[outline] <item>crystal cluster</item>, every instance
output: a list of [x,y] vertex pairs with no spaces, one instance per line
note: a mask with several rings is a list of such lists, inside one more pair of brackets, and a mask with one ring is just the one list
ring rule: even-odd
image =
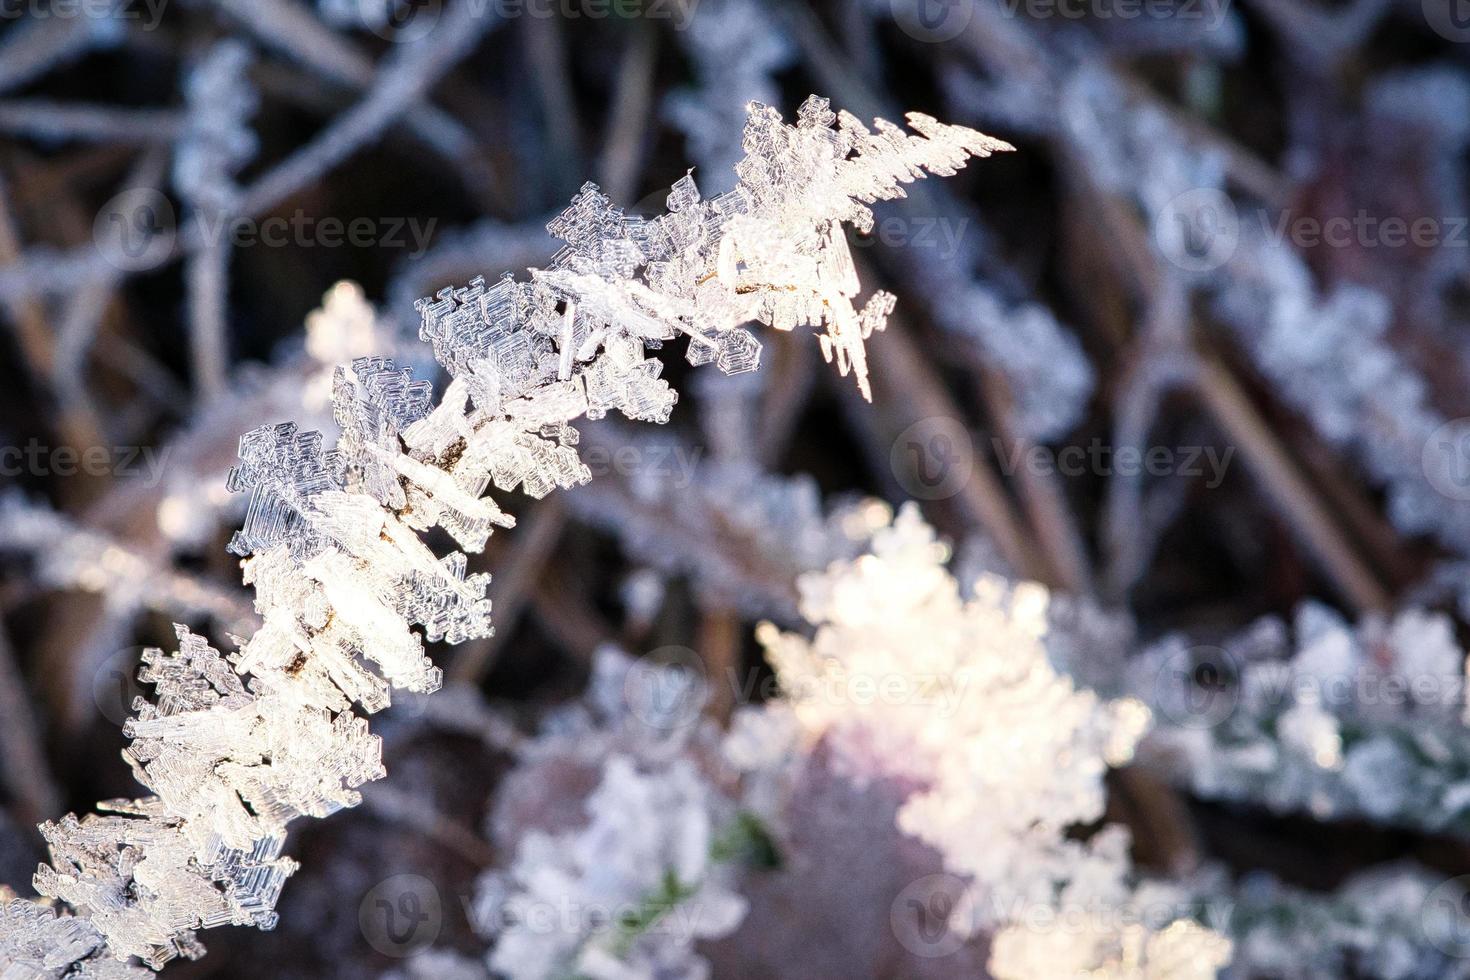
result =
[[981,579],[968,600],[945,568],[948,551],[910,505],[872,537],[871,554],[802,579],[803,614],[817,629],[812,640],[766,627],[760,633],[785,695],[769,712],[790,712],[808,740],[822,740],[853,779],[888,778],[914,788],[897,813],[898,828],[937,849],[949,870],[972,883],[949,921],[959,933],[997,932],[990,970],[1003,978],[1077,975],[1092,969],[1099,976],[1210,977],[1228,956],[1229,942],[1187,920],[1120,932],[1109,915],[1091,929],[1039,929],[1014,923],[1038,909],[1116,909],[1140,903],[1129,878],[1126,831],[1113,826],[1085,841],[1068,836],[1068,828],[1100,819],[1105,803],[1104,771],[1127,760],[1148,721],[1148,711],[1133,698],[1105,703],[1053,670],[1043,644],[1048,596],[1040,586]]
[[[424,653],[423,638],[457,641],[491,634],[487,574],[469,574],[464,552],[436,556],[419,534],[440,527],[466,551],[479,551],[494,528],[515,523],[485,492],[520,490],[535,497],[589,480],[571,421],[618,411],[632,419],[666,422],[676,397],[649,351],[687,335],[687,359],[735,374],[757,367],[761,345],[743,324],[818,328],[823,352],[868,393],[864,340],[883,325],[894,298],[880,292],[856,308],[859,285],[841,225],[871,226],[870,202],[902,195],[901,185],[929,173],[952,174],[968,159],[1008,147],[979,133],[910,113],[915,135],[880,120],[874,132],[813,96],[789,126],[768,106],[750,105],[736,190],[705,201],[689,175],[674,184],[665,215],[649,219],[624,214],[590,183],[548,227],[564,244],[550,264],[525,280],[475,281],[420,302],[421,334],[451,378],[437,406],[426,383],[384,357],[361,356],[338,368],[332,381],[332,409],[343,434],[335,446],[290,422],[263,426],[244,435],[228,487],[249,497],[245,521],[230,543],[254,589],[263,627],[226,654],[180,626],[178,652],[149,651],[141,677],[157,688],[154,702],[137,701],[126,759],[149,795],[102,804],[102,813],[43,825],[52,858],[34,877],[38,892],[69,905],[77,918],[54,919],[21,901],[7,908],[5,921],[74,936],[26,976],[92,977],[106,957],[151,965],[203,954],[195,930],[226,924],[274,925],[276,897],[296,864],[281,855],[288,823],[300,816],[324,816],[360,800],[356,787],[383,775],[378,744],[362,715],[388,706],[393,688],[425,694],[438,688],[442,675]],[[697,792],[687,773],[667,800],[630,767],[608,763],[608,806],[635,805],[683,822],[670,829],[677,884],[698,870],[686,836],[696,802],[665,808]],[[0,946],[0,975],[29,952]],[[239,60],[224,48],[221,72]]]

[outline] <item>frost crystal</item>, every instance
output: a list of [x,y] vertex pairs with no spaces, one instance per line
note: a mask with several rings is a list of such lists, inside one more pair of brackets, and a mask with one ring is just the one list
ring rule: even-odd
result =
[[[34,876],[38,892],[72,906],[74,920],[16,899],[0,918],[0,976],[80,978],[113,974],[131,956],[152,967],[204,953],[194,931],[226,924],[274,926],[276,899],[296,864],[281,855],[288,823],[300,816],[324,816],[359,801],[358,786],[383,775],[378,742],[359,713],[385,708],[392,689],[432,693],[442,678],[423,650],[423,638],[457,641],[491,634],[487,574],[470,574],[464,552],[436,556],[418,533],[440,526],[467,551],[479,551],[492,530],[515,522],[484,494],[491,487],[538,496],[589,480],[571,421],[616,410],[633,419],[665,422],[677,397],[648,351],[686,335],[688,359],[734,373],[756,368],[761,346],[744,324],[818,328],[824,354],[869,393],[863,341],[883,324],[894,298],[879,292],[857,309],[858,283],[841,225],[871,226],[870,202],[903,195],[902,185],[929,173],[952,174],[971,156],[985,156],[1008,145],[914,112],[907,117],[917,136],[880,120],[873,131],[812,96],[791,126],[766,105],[750,105],[736,190],[706,201],[689,175],[674,184],[665,215],[649,219],[624,214],[590,183],[548,227],[564,244],[551,263],[525,281],[480,279],[420,302],[421,334],[453,379],[436,407],[427,384],[385,357],[359,356],[332,376],[332,411],[344,434],[335,446],[291,423],[261,426],[245,435],[227,485],[250,500],[243,526],[231,540],[264,625],[234,653],[223,654],[180,626],[178,652],[148,651],[141,679],[156,685],[156,701],[135,703],[126,759],[150,795],[102,804],[105,813],[43,825],[52,860]],[[608,762],[602,808],[625,819],[668,819],[663,883],[680,894],[700,886],[699,840],[709,837],[693,773],[674,767],[653,783],[628,763]],[[200,160],[175,174],[187,186],[212,159],[234,167],[247,150],[222,118],[219,132],[200,132]],[[592,843],[575,855],[592,878],[630,892],[649,884],[637,869],[598,869]],[[716,893],[692,937],[733,927],[738,904]],[[243,68],[246,52],[224,46],[199,72],[197,84]],[[584,967],[605,973],[607,949],[593,946]],[[312,345],[320,351],[352,344],[350,332]]]

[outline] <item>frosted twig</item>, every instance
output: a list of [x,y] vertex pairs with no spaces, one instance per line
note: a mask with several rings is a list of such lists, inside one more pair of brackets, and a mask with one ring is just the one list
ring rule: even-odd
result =
[[[314,140],[266,172],[245,189],[235,208],[238,214],[254,217],[316,180],[353,153],[379,137],[384,129],[413,106],[440,77],[474,49],[481,37],[498,23],[498,19],[474,15],[475,2],[453,4],[433,36],[402,46],[391,55],[362,100],[327,126]],[[0,266],[0,301],[28,295],[68,293],[89,282],[110,278],[116,269],[96,248],[88,246],[61,253],[36,247],[12,262]],[[183,226],[175,248],[150,260],[146,268],[156,268],[203,247],[211,231],[196,218]]]
[[[373,81],[374,67],[369,59],[338,33],[328,29],[306,8],[293,0],[211,0],[220,10],[246,26],[262,43],[279,50],[307,68],[325,77],[360,90],[368,88]],[[402,121],[426,145],[457,166],[456,171],[482,181],[485,175],[475,138],[464,126],[425,98]]]
[[259,98],[247,77],[253,54],[239,42],[224,41],[212,48],[190,72],[185,86],[187,107],[185,127],[174,162],[174,184],[188,206],[192,225],[204,230],[200,246],[187,258],[185,273],[189,315],[191,375],[201,400],[214,399],[226,389],[229,357],[227,318],[229,268],[232,244],[230,233],[241,192],[234,175],[255,156],[258,141],[246,122],[255,109]]
[[152,144],[170,142],[178,136],[182,126],[182,117],[177,111],[169,109],[135,108],[34,98],[0,99],[0,131],[49,143],[65,141],[98,142],[113,144]]
[[99,16],[92,7],[80,14],[71,16],[56,15],[25,18],[7,30],[0,42],[0,93],[22,86],[59,65],[80,56],[93,47],[114,44],[120,37],[121,23],[113,16],[126,5],[127,0],[110,0],[108,11]]

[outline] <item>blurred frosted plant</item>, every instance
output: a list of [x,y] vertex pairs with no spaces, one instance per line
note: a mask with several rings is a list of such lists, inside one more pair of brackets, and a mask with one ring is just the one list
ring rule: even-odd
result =
[[692,157],[707,175],[725,175],[744,154],[740,142],[733,137],[751,101],[772,104],[780,97],[773,75],[794,61],[795,47],[779,25],[779,19],[759,0],[705,0],[678,38],[694,64],[697,86],[670,94],[664,108],[673,124],[687,135]]
[[[1424,186],[1415,188],[1427,201],[1428,213],[1446,216],[1466,214],[1467,201],[1459,164],[1470,137],[1470,76],[1455,66],[1443,63],[1382,73],[1364,91],[1365,115],[1387,159],[1422,159]],[[1404,284],[1410,316],[1442,335],[1465,358],[1467,354],[1455,329],[1462,321],[1450,296],[1456,280],[1464,275],[1470,262],[1462,247],[1435,247],[1422,256],[1423,267]]]
[[[1057,976],[1040,964],[1064,962],[1076,970],[1146,969],[1145,976],[1209,976],[1229,948],[1218,936],[1185,922],[1158,932],[1122,932],[1103,921],[1095,931],[1023,930],[1011,923],[1034,908],[1118,908],[1133,902],[1126,832],[1114,826],[1085,841],[1068,837],[1069,828],[1098,820],[1104,812],[1106,768],[1127,762],[1148,721],[1148,711],[1135,699],[1103,703],[1051,667],[1044,645],[1047,595],[1038,585],[981,579],[968,600],[944,566],[950,554],[910,504],[891,523],[872,534],[871,554],[801,579],[802,614],[817,630],[812,640],[764,625],[758,634],[781,683],[783,703],[808,742],[820,740],[833,751],[839,770],[858,782],[882,777],[912,788],[896,815],[898,828],[937,849],[948,869],[971,882],[949,923],[962,934],[997,931],[991,969],[1003,977]],[[1187,950],[1195,973],[1165,968]],[[772,753],[748,746],[742,754],[759,759]]]
[[1440,832],[1470,833],[1470,736],[1460,716],[1464,706],[1464,659],[1447,616],[1411,609],[1387,619],[1371,616],[1354,628],[1327,608],[1307,602],[1298,611],[1292,631],[1273,617],[1264,619],[1218,648],[1191,648],[1183,638],[1169,638],[1143,652],[1128,666],[1134,689],[1157,702],[1157,724],[1144,743],[1140,758],[1201,796],[1255,802],[1278,811],[1304,810],[1319,819],[1358,818]]
[[56,589],[72,589],[101,595],[113,611],[131,618],[146,610],[187,617],[209,617],[231,628],[247,628],[251,619],[249,607],[234,593],[196,576],[175,570],[152,555],[136,551],[108,535],[82,527],[45,506],[28,502],[17,493],[0,494],[0,552],[17,552],[35,557],[35,579]]
[[534,831],[521,841],[510,870],[485,876],[479,886],[475,912],[478,925],[491,928],[496,942],[488,961],[493,971],[516,980],[547,980],[568,975],[614,978],[693,978],[707,975],[707,968],[692,949],[694,941],[726,935],[739,926],[746,904],[730,887],[725,868],[714,861],[720,825],[734,819],[732,810],[686,759],[677,759],[652,771],[642,771],[626,756],[614,755],[604,763],[600,784],[586,801],[587,823],[582,829],[553,836]]
[[357,283],[344,280],[333,285],[323,296],[322,305],[307,315],[305,322],[306,339],[305,348],[308,355],[324,367],[322,375],[312,382],[310,397],[314,404],[325,406],[331,399],[331,374],[336,365],[371,355],[392,347],[391,329],[380,321],[376,312]]
[[387,25],[391,16],[400,4],[399,0],[317,0],[317,8],[324,20],[336,27],[349,30],[378,29]]
[[1160,109],[1132,98],[1118,82],[1100,70],[1078,71],[1065,88],[1062,116],[1075,143],[1087,147],[1087,169],[1101,187],[1135,200],[1147,218],[1166,273],[1188,275],[1218,288],[1212,305],[1281,399],[1304,415],[1326,441],[1355,458],[1373,481],[1387,490],[1389,518],[1406,533],[1431,534],[1462,555],[1470,551],[1470,494],[1464,493],[1462,433],[1431,405],[1426,382],[1387,337],[1393,311],[1384,295],[1350,282],[1319,291],[1306,264],[1287,243],[1275,239],[1256,221],[1245,220],[1226,191],[1224,155],[1193,140]]
[[187,110],[174,161],[173,184],[188,207],[193,226],[203,230],[205,245],[187,260],[186,273],[190,309],[191,355],[196,383],[207,396],[224,391],[228,361],[227,306],[231,227],[242,192],[234,176],[256,154],[257,140],[245,121],[256,110],[257,96],[246,75],[254,57],[249,48],[234,39],[218,42],[190,72],[184,87]]
[[189,74],[184,85],[187,112],[174,163],[173,182],[182,197],[196,207],[229,211],[239,196],[239,190],[233,176],[255,156],[258,141],[246,122],[258,105],[258,98],[246,75],[253,59],[250,49],[238,40],[223,40],[210,49]]
[[1104,189],[1136,199],[1154,231],[1154,244],[1164,247],[1167,260],[1178,256],[1168,250],[1175,234],[1186,232],[1168,206],[1182,194],[1222,188],[1225,174],[1225,158],[1212,148],[1191,143],[1159,106],[1131,98],[1115,76],[1103,68],[1089,65],[1069,74],[1060,92],[1060,122],[1071,144],[1088,149],[1085,161],[1089,175]]
[[1392,311],[1385,297],[1373,290],[1345,283],[1323,296],[1314,289],[1307,268],[1288,247],[1266,240],[1246,223],[1239,248],[1229,267],[1233,278],[1216,302],[1220,315],[1235,328],[1258,365],[1286,401],[1302,412],[1329,443],[1354,455],[1374,481],[1386,487],[1389,518],[1406,533],[1431,533],[1460,554],[1470,553],[1470,511],[1463,488],[1463,436],[1430,403],[1427,384],[1388,340]]
[[1221,976],[1227,980],[1270,977],[1279,980],[1313,980],[1330,977],[1362,976],[1385,980],[1462,980],[1470,975],[1470,963],[1456,953],[1465,913],[1462,908],[1438,906],[1433,897],[1443,893],[1444,878],[1410,863],[1371,867],[1355,874],[1330,893],[1315,893],[1286,885],[1267,873],[1253,872],[1232,885],[1219,870],[1204,871],[1188,884],[1201,898],[1206,920],[1231,934],[1234,959]]
[[941,291],[930,295],[945,297],[933,304],[932,316],[956,337],[976,347],[984,361],[998,369],[1009,383],[1014,423],[1021,435],[1039,442],[1056,442],[1077,426],[1083,418],[1096,383],[1094,372],[1074,334],[1063,327],[1047,307],[1035,302],[1005,303],[994,290],[979,282],[958,281],[944,276],[941,263],[933,263],[928,276]]
[[[515,856],[507,869],[487,872],[479,882],[471,923],[493,945],[486,962],[495,974],[525,980],[569,976],[643,978],[703,977],[708,968],[692,948],[696,941],[730,934],[745,915],[745,903],[733,889],[735,873],[749,862],[748,844],[764,841],[761,831],[709,776],[719,771],[718,738],[712,723],[697,721],[704,702],[703,684],[685,669],[633,661],[611,646],[598,651],[585,697],[548,715],[539,736],[518,748],[519,763],[497,794],[490,834],[500,849]],[[635,695],[640,686],[659,684],[667,697],[648,700]],[[575,798],[595,786],[579,804]]]
[[797,616],[793,584],[799,575],[855,553],[864,524],[864,505],[825,508],[814,480],[804,475],[790,477],[767,474],[747,462],[704,458],[698,448],[667,435],[638,433],[607,423],[586,435],[584,449],[612,455],[634,449],[640,470],[597,480],[568,495],[568,506],[581,519],[617,535],[631,556],[666,574],[687,575],[703,599],[722,607],[739,609],[753,616],[769,616],[792,622]]
[[[250,498],[245,521],[231,541],[265,624],[233,653],[223,654],[180,626],[178,652],[148,651],[142,678],[156,686],[157,703],[137,701],[126,758],[150,795],[102,804],[104,813],[42,825],[52,859],[33,878],[37,891],[70,905],[87,940],[46,962],[42,977],[81,976],[92,961],[136,957],[151,967],[204,953],[195,930],[227,924],[275,925],[277,897],[296,864],[281,855],[289,822],[359,803],[358,785],[383,775],[378,741],[355,708],[371,714],[390,704],[392,688],[426,694],[440,687],[441,671],[424,655],[423,638],[455,642],[491,634],[488,574],[470,573],[464,551],[438,556],[419,535],[439,526],[466,551],[480,551],[493,529],[515,523],[484,491],[518,489],[537,497],[589,480],[570,421],[618,410],[630,418],[665,422],[676,397],[647,351],[686,334],[689,360],[734,373],[757,367],[760,343],[742,326],[753,319],[780,329],[816,326],[824,352],[868,394],[863,341],[883,324],[894,299],[879,292],[858,312],[852,302],[860,290],[841,225],[870,226],[869,202],[902,194],[901,185],[928,173],[945,174],[1006,144],[911,113],[917,137],[880,120],[876,134],[815,96],[803,104],[794,127],[766,106],[751,106],[736,191],[705,202],[688,176],[669,195],[670,213],[651,220],[624,216],[591,184],[548,227],[565,243],[548,268],[489,286],[481,279],[420,303],[421,332],[452,379],[437,405],[428,384],[383,356],[358,357],[333,374],[332,409],[343,434],[336,447],[291,422],[263,426],[245,434],[226,485]],[[608,800],[641,792],[639,780],[621,768],[613,773]],[[698,869],[683,837],[675,874]]]

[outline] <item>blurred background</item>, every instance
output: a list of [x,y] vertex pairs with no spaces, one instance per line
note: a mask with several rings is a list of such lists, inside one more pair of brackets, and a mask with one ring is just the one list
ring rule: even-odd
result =
[[[1241,661],[1288,661],[1338,643],[1383,666],[1434,656],[1434,693],[1393,699],[1347,692],[1334,704],[1340,758],[1312,769],[1290,727],[1247,711],[1202,729],[1191,705],[1155,704],[1160,728],[1133,768],[1114,776],[1111,817],[1132,827],[1142,868],[1181,875],[1209,860],[1234,875],[1328,896],[1363,869],[1408,858],[1439,879],[1470,872],[1470,746],[1461,718],[1470,546],[1470,221],[1464,153],[1470,134],[1470,6],[1462,0],[858,0],[826,4],[739,0],[6,0],[0,4],[0,514],[0,881],[24,891],[43,850],[34,823],[135,791],[118,756],[142,647],[171,644],[174,621],[223,641],[251,630],[255,615],[226,542],[244,507],[223,488],[241,432],[287,418],[330,430],[330,366],[367,353],[395,353],[432,375],[413,302],[442,288],[544,263],[554,249],[543,224],[589,179],[630,212],[659,213],[667,187],[691,168],[705,195],[732,187],[746,102],[758,99],[791,116],[810,92],[865,119],[918,110],[1010,140],[1018,149],[916,187],[854,242],[864,284],[899,296],[889,330],[871,341],[873,404],[823,364],[810,337],[768,335],[760,373],[709,380],[666,358],[680,402],[670,427],[586,426],[592,485],[515,508],[521,523],[470,563],[494,574],[495,638],[433,652],[448,677],[525,716],[580,692],[595,648],[610,641],[635,654],[680,645],[712,665],[763,669],[751,630],[762,618],[796,629],[795,577],[833,559],[828,515],[856,497],[917,501],[965,566],[1046,583],[1059,597],[1059,663],[1106,694],[1141,690],[1130,678],[1178,667],[1207,693],[1241,675]],[[480,827],[507,758],[486,741],[409,710],[384,723],[387,787],[364,807],[299,831],[277,931],[219,930],[206,960],[172,968],[173,976],[372,977],[396,962],[364,937],[358,906],[385,875],[421,874],[445,896],[464,896],[495,854]],[[482,949],[448,897],[437,944]],[[738,693],[716,689],[712,712],[727,715]]]

